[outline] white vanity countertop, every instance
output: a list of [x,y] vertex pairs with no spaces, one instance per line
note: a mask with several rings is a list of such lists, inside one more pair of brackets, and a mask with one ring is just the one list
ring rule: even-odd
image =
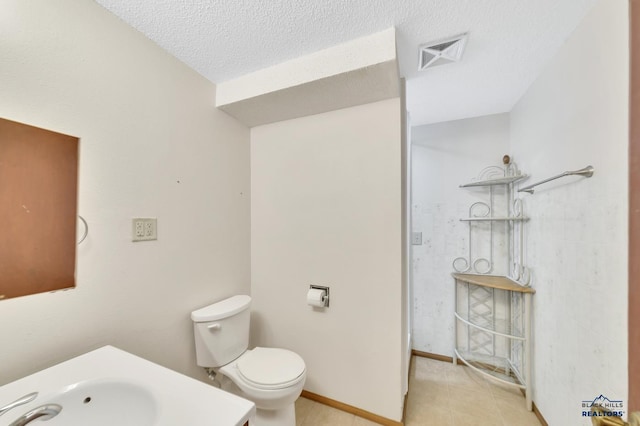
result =
[[8,424],[20,415],[46,402],[48,395],[55,394],[72,384],[98,379],[122,380],[133,381],[141,385],[151,392],[156,400],[158,412],[153,426],[174,426],[178,425],[199,426],[243,426],[255,413],[255,405],[249,401],[121,350],[111,346],[105,346],[0,387],[0,407],[5,405],[31,392],[39,392],[39,396],[30,403],[14,408],[0,418],[0,425]]

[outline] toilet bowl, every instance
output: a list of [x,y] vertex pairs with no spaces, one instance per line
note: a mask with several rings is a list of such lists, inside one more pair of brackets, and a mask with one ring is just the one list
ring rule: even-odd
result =
[[215,380],[222,389],[252,401],[256,404],[256,418],[250,421],[250,426],[295,426],[295,401],[301,393],[306,379],[306,367],[303,359],[296,353],[286,349],[258,347],[248,350],[250,296],[235,296],[194,311],[191,316],[194,324],[197,364],[215,372]]

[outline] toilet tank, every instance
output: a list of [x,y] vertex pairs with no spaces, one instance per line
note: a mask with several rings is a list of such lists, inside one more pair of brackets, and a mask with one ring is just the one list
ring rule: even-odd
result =
[[251,299],[248,295],[238,295],[215,303],[192,312],[191,317],[194,324],[194,329],[197,364],[203,367],[220,367],[227,364],[237,358],[247,350],[249,338],[250,314],[249,308]]

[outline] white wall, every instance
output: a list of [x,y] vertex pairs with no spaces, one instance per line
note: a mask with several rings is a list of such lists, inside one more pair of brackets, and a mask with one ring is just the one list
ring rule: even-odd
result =
[[[192,376],[204,377],[195,363],[190,311],[220,298],[250,291],[249,130],[213,107],[216,87],[90,0],[31,1],[5,0],[0,5],[0,116],[6,118],[80,137],[79,211],[89,223],[89,234],[78,250],[76,290],[23,297],[0,302],[0,384],[97,347],[111,344]],[[158,242],[131,243],[131,217],[158,217]]]
[[[289,348],[300,354],[307,364],[308,376],[304,389],[394,420],[400,420],[402,415],[401,366],[403,339],[402,333],[401,190],[401,113],[400,98],[257,127],[251,129],[251,180],[253,335],[253,344]],[[322,312],[306,305],[305,297],[310,284],[331,286],[330,307]]]
[[451,276],[453,259],[468,254],[468,224],[458,219],[469,216],[468,209],[476,201],[488,202],[488,192],[484,189],[460,189],[459,185],[471,181],[487,166],[501,166],[503,155],[508,153],[509,124],[508,113],[414,127],[412,133],[412,232],[422,232],[422,245],[412,245],[413,337],[413,348],[420,351],[449,356],[453,356],[454,332],[454,283]]
[[627,399],[627,304],[628,112],[628,1],[600,0],[512,111],[511,120],[511,150],[533,183],[561,172],[593,165],[596,171],[592,178],[565,178],[539,187],[534,195],[525,197],[525,212],[531,219],[528,225],[527,264],[533,269],[534,303],[534,401],[550,425],[571,424],[591,424],[588,418],[580,418],[580,402],[603,394],[611,399]]

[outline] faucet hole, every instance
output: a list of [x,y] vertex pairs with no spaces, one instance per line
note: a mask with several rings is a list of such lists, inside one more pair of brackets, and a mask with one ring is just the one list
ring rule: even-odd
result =
[[83,402],[86,404],[90,402],[91,402],[91,397],[86,397]]

